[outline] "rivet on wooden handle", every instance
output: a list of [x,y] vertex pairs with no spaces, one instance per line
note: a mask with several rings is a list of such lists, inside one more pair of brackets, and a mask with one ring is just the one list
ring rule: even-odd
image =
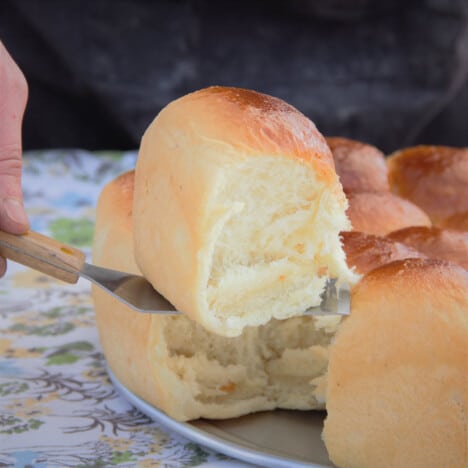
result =
[[85,261],[85,254],[79,250],[33,231],[29,231],[22,235],[15,235],[6,233],[0,230],[0,255],[16,262],[32,268],[53,277],[64,281],[68,283],[76,283],[79,277],[78,273],[82,268]]

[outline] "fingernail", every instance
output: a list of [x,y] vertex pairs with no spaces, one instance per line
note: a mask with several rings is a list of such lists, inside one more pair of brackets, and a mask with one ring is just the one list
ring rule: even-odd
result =
[[18,224],[23,225],[28,225],[28,220],[25,211],[22,205],[19,200],[11,198],[7,198],[4,202],[4,207],[6,215],[10,220]]

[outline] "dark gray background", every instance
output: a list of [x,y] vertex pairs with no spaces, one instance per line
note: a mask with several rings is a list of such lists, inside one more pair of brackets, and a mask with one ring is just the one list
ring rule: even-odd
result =
[[164,105],[185,93],[210,85],[227,85],[251,88],[283,98],[311,118],[325,135],[346,136],[375,144],[386,152],[415,143],[431,143],[468,147],[468,0],[365,0],[227,1],[71,0],[0,0],[0,37],[23,70],[30,85],[30,97],[24,124],[24,148],[80,147],[90,149],[135,149],[145,128]]

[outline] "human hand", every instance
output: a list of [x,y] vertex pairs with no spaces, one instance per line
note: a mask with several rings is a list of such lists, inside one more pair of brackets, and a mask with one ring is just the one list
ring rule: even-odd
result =
[[[22,160],[22,122],[28,95],[28,87],[25,77],[0,40],[0,229],[13,234],[21,234],[28,230],[29,224],[23,205],[23,200],[21,184]],[[0,256],[0,278],[6,272],[6,261]]]

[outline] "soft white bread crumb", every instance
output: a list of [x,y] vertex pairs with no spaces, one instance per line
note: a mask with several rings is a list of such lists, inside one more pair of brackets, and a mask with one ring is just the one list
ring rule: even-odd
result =
[[[195,322],[184,316],[164,316],[141,314],[132,310],[95,286],[93,296],[100,339],[107,363],[121,382],[142,398],[179,420],[189,420],[201,417],[212,418],[229,418],[253,412],[277,408],[300,409],[324,409],[329,344],[341,321],[341,317],[297,317],[282,321],[272,320],[266,325],[258,327],[246,327],[240,336],[230,338],[211,333]],[[134,174],[130,171],[108,184],[102,192],[98,202],[92,262],[99,265],[124,271],[139,273],[133,257],[132,210],[133,182]]]
[[135,253],[138,266],[155,287],[182,312],[211,331],[226,336],[239,336],[245,326],[261,325],[273,318],[282,319],[300,314],[309,307],[320,303],[320,296],[328,277],[338,277],[347,282],[356,281],[352,272],[347,268],[338,232],[351,228],[346,216],[347,201],[334,169],[333,159],[324,139],[310,120],[279,99],[243,89],[212,87],[184,96],[164,108],[143,135],[136,168],[134,214]]
[[374,270],[365,276],[354,289],[352,295],[352,313],[341,326],[330,349],[327,395],[327,413],[323,435],[331,460],[339,467],[399,468],[404,467],[439,468],[468,467],[468,273],[459,266],[432,259],[408,259],[394,262]]

